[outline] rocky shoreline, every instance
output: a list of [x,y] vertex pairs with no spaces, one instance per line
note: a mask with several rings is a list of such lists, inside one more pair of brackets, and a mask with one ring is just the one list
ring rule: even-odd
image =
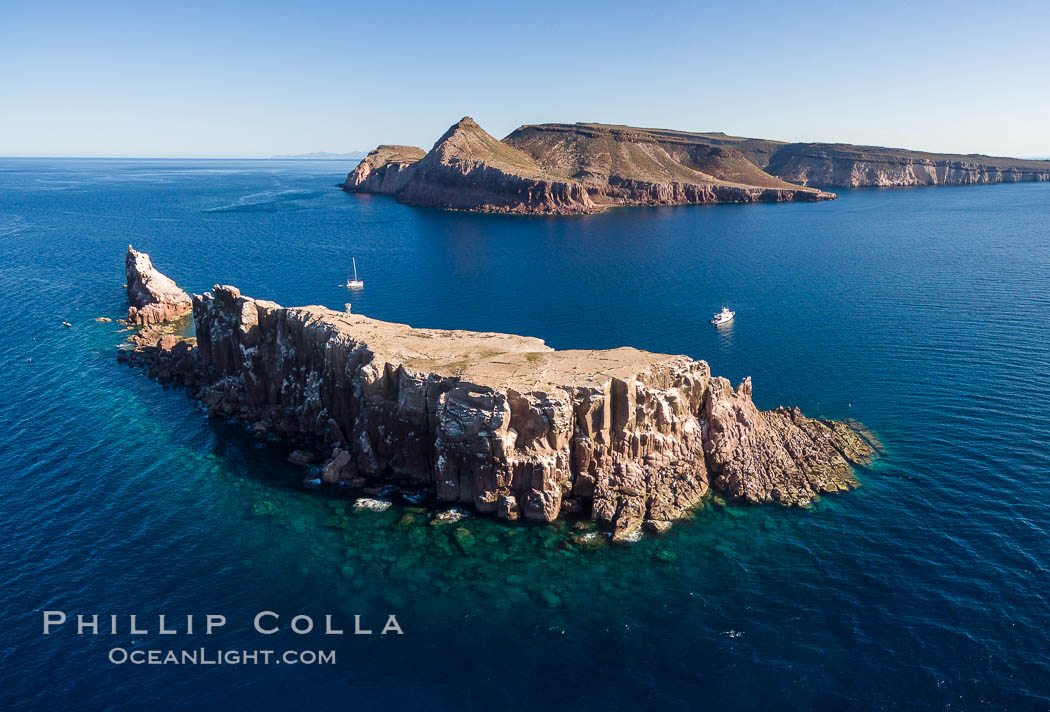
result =
[[631,540],[644,526],[660,532],[695,507],[712,489],[741,502],[804,505],[824,494],[856,487],[853,465],[866,464],[875,455],[874,440],[844,422],[807,418],[797,409],[758,410],[752,401],[750,378],[734,387],[725,379],[712,376],[706,362],[624,348],[600,351],[555,351],[536,338],[502,334],[415,328],[315,306],[289,308],[244,296],[234,287],[216,285],[211,292],[192,297],[196,338],[181,338],[154,324],[140,331],[119,358],[147,368],[152,377],[184,385],[188,394],[204,403],[210,415],[244,422],[257,437],[290,443],[299,449],[292,457],[303,464],[318,463],[322,481],[367,489],[374,495],[399,489],[503,518],[551,522],[564,515],[591,519],[609,531],[615,540]]

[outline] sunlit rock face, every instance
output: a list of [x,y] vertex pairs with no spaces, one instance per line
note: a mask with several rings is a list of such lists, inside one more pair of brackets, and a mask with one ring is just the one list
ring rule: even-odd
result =
[[942,155],[877,147],[822,144],[790,144],[781,147],[773,153],[766,170],[790,182],[808,186],[876,187],[956,185],[1050,181],[1050,161],[1001,158],[982,156]]
[[129,302],[128,322],[137,325],[146,325],[155,324],[180,318],[191,311],[192,303],[189,295],[177,286],[172,280],[155,269],[148,254],[134,250],[129,244],[126,256],[126,285]]
[[[844,423],[806,418],[797,410],[760,411],[753,405],[749,378],[734,389],[724,378],[712,378],[707,362],[625,348],[600,351],[555,351],[536,338],[504,334],[414,328],[315,306],[291,308],[241,295],[235,287],[219,286],[193,300],[197,345],[179,349],[179,372],[212,413],[249,421],[254,431],[303,443],[328,454],[321,473],[326,482],[382,481],[427,489],[440,501],[462,504],[497,517],[551,522],[564,514],[588,517],[611,528],[614,538],[630,538],[646,523],[668,522],[686,514],[712,487],[743,501],[799,505],[857,484],[850,464],[867,462],[874,450],[863,437]],[[161,360],[173,345],[158,344],[152,353]]]
[[466,116],[447,130],[428,153],[416,147],[383,145],[370,153],[347,177],[342,186],[345,191],[392,195],[405,204],[469,211],[534,214],[582,214],[598,212],[612,206],[633,206],[833,200],[835,194],[788,183],[767,173],[732,146],[712,145],[707,139],[695,134],[590,124],[550,124],[521,127],[502,140],[495,139],[471,118]]

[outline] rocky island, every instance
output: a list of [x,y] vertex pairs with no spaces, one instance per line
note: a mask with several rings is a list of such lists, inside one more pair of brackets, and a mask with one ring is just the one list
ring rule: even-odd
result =
[[467,116],[448,129],[429,152],[409,146],[381,146],[371,153],[349,174],[342,186],[346,191],[388,194],[407,204],[469,211],[541,214],[594,213],[613,206],[626,206],[833,200],[834,194],[793,185],[766,173],[734,148],[702,142],[689,134],[597,125],[522,127],[500,142]]
[[387,194],[406,204],[458,210],[534,214],[587,214],[615,206],[638,206],[827,200],[836,197],[822,188],[843,187],[968,184],[1050,180],[1050,161],[932,153],[879,147],[832,144],[794,143],[732,136],[722,133],[702,133],[590,123],[523,125],[500,141],[486,132],[472,119],[466,116],[447,131],[428,152],[413,146],[382,145],[367,155],[340,186],[347,192]]
[[149,367],[151,375],[181,383],[215,415],[244,421],[260,437],[279,439],[303,448],[297,458],[308,462],[316,452],[323,482],[362,486],[377,482],[420,492],[440,502],[455,503],[503,518],[550,522],[565,514],[589,518],[607,527],[615,539],[631,539],[644,526],[659,530],[688,512],[712,489],[744,502],[804,505],[824,494],[856,486],[852,465],[866,463],[874,456],[873,441],[847,423],[806,417],[797,409],[758,410],[752,401],[750,378],[733,387],[726,379],[712,376],[707,363],[680,356],[649,353],[630,348],[556,351],[535,338],[505,334],[416,328],[316,306],[288,307],[244,296],[234,287],[219,285],[192,300],[196,338],[185,339],[147,329],[136,337],[137,349],[120,357]]

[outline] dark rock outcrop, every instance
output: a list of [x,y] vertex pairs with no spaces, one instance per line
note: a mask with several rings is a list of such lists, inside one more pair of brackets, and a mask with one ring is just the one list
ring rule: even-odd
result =
[[831,199],[835,195],[793,185],[765,173],[735,149],[701,142],[686,134],[670,136],[626,127],[604,127],[592,125],[523,126],[500,142],[467,116],[451,127],[427,154],[408,146],[380,146],[349,174],[342,186],[347,192],[368,192],[392,195],[405,204],[473,211],[542,214],[594,213],[612,206],[672,205],[727,202],[744,203]]
[[197,342],[157,343],[138,350],[153,370],[183,381],[213,414],[249,422],[254,432],[295,442],[329,454],[320,475],[325,482],[388,482],[432,492],[438,501],[461,503],[502,518],[552,521],[564,513],[584,515],[611,528],[616,539],[635,536],[644,522],[667,522],[682,516],[713,487],[743,501],[799,505],[857,484],[850,464],[867,462],[874,453],[870,442],[844,423],[807,418],[796,410],[758,411],[751,399],[750,379],[733,389],[725,379],[712,377],[706,362],[624,348],[602,351],[554,351],[538,339],[504,334],[418,329],[318,307],[288,308],[243,296],[234,287],[219,286],[193,300]]
[[177,319],[189,313],[192,308],[192,301],[187,293],[178,287],[172,280],[155,269],[148,254],[136,251],[129,245],[126,257],[126,285],[129,303],[128,322],[137,325],[149,325]]

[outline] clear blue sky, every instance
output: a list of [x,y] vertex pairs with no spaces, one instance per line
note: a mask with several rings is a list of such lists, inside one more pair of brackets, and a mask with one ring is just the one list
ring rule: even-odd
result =
[[382,142],[429,146],[451,123],[468,114],[499,138],[523,123],[593,121],[729,133],[794,141],[844,141],[947,151],[1050,157],[1050,63],[1047,59],[1050,2],[837,2],[833,3],[569,2],[354,2],[0,2],[0,155],[135,156],[262,156],[296,152],[367,150]]

